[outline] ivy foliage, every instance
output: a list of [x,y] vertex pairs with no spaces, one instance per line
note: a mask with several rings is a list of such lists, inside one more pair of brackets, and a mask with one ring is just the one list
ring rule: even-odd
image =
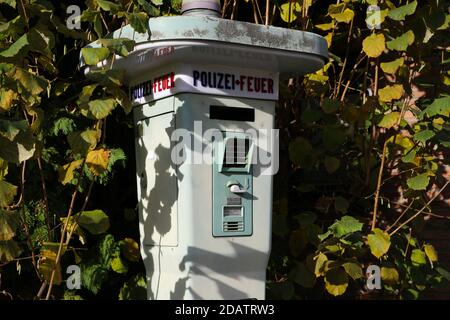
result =
[[[431,228],[435,219],[425,214],[437,200],[429,193],[432,189],[444,192],[448,184],[442,173],[448,169],[449,109],[448,33],[449,19],[446,5],[439,1],[337,1],[333,3],[317,0],[313,1],[283,1],[275,3],[281,15],[273,18],[273,23],[286,27],[320,33],[327,40],[330,58],[322,69],[312,74],[291,79],[282,90],[282,97],[277,110],[278,126],[283,131],[281,148],[286,150],[284,163],[291,166],[279,174],[290,178],[278,182],[277,187],[282,189],[274,206],[274,247],[269,269],[272,280],[268,286],[271,297],[284,299],[333,297],[386,298],[418,299],[432,287],[448,286],[448,272],[441,266],[435,248],[422,238],[427,219]],[[381,270],[382,290],[370,290],[367,286],[366,268],[376,264]],[[376,11],[369,10],[369,6],[378,6]],[[441,220],[443,225],[450,226],[446,220]]]
[[[450,279],[450,273],[440,264],[437,249],[420,238],[427,214],[439,194],[430,197],[430,190],[444,190],[448,185],[442,174],[448,164],[450,100],[449,96],[448,41],[449,15],[443,1],[331,1],[311,0],[269,1],[270,10],[265,10],[265,1],[222,1],[224,17],[320,33],[327,40],[330,56],[324,67],[315,73],[282,81],[276,126],[281,129],[281,163],[273,214],[273,246],[268,275],[268,296],[282,299],[330,297],[384,297],[416,299],[429,288],[445,286]],[[134,42],[124,38],[112,39],[107,35],[129,23],[139,33],[147,32],[148,19],[155,16],[178,14],[181,6],[180,0],[97,0],[75,1],[81,8],[80,29],[68,28],[67,2],[44,0],[0,0],[0,267],[3,289],[18,297],[68,299],[75,300],[102,297],[114,299],[145,299],[146,282],[139,252],[135,193],[135,181],[131,179],[133,146],[129,103],[122,73],[101,62],[127,56],[134,49]],[[82,270],[82,291],[65,290],[66,267],[72,264],[80,265]],[[366,286],[366,268],[374,264],[380,266],[383,289],[371,292]],[[80,57],[86,65],[99,66],[88,79],[79,70]],[[389,188],[401,191],[402,198],[389,192]],[[378,11],[367,11],[369,5],[378,5]],[[97,47],[85,47],[96,40]]]

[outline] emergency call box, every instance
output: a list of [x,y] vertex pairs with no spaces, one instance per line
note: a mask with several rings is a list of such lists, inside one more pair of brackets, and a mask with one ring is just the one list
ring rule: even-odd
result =
[[[265,299],[266,272],[271,246],[272,214],[272,182],[278,167],[278,132],[274,125],[275,106],[279,96],[279,80],[287,75],[312,72],[321,68],[327,59],[327,42],[321,37],[311,33],[193,14],[150,19],[148,32],[141,34],[127,26],[112,33],[113,38],[129,38],[136,42],[135,48],[126,58],[118,57],[113,62],[104,60],[100,65],[124,71],[134,116],[136,155],[136,175],[139,213],[140,249],[146,270],[148,299]],[[201,0],[189,4],[209,3],[213,2]],[[85,66],[85,73],[89,75],[91,68]],[[100,46],[94,42],[91,47]]]

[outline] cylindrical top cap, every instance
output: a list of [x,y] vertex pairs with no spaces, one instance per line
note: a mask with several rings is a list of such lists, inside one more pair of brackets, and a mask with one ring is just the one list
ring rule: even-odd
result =
[[214,16],[219,17],[221,9],[219,0],[183,0],[182,7],[182,11],[181,9],[183,15],[195,15]]

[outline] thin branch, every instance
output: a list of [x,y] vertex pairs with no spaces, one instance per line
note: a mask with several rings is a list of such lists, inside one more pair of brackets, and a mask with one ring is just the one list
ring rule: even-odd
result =
[[264,21],[260,8],[258,1],[259,0],[251,0],[255,2],[257,11],[259,15],[259,17],[261,21],[261,23]]
[[28,30],[29,28],[29,21],[26,11],[25,6],[23,2],[23,0],[20,0],[20,5],[21,3],[22,10],[24,17],[27,27]]
[[[80,213],[84,211],[86,207],[92,191],[93,183],[94,185],[94,180],[92,180],[89,186],[88,191],[85,198],[84,202],[80,211]],[[68,244],[73,234],[76,229],[76,225],[78,224],[79,219],[81,216],[81,214],[75,216],[74,227],[70,229],[67,238],[66,244]]]
[[448,180],[436,195],[435,195],[415,214],[410,218],[395,229],[390,235],[391,236],[394,234],[404,226],[406,225],[413,220],[419,215],[436,199],[446,188],[450,182],[450,180]]
[[[350,85],[354,73],[361,62],[364,61],[365,58],[367,58],[367,55],[364,54],[362,58],[356,62],[351,71],[348,79],[345,85],[344,90],[341,97],[340,101],[343,102],[345,98],[345,96]],[[363,51],[361,51],[360,56],[362,52],[363,54]],[[339,91],[338,89],[337,91]],[[364,92],[363,93],[364,95]]]
[[236,17],[238,7],[239,3],[239,1],[238,0],[234,0],[233,5],[232,11],[231,15],[230,20],[234,20]]
[[404,259],[406,260],[407,255],[410,245],[410,241],[412,234],[412,228],[409,228],[409,235],[406,248],[405,250]]
[[252,4],[253,10],[254,20],[255,24],[259,24],[258,15],[257,16],[257,11],[255,3],[255,0],[252,0]]
[[268,24],[273,25],[273,19],[275,18],[275,14],[276,12],[277,6],[274,4],[272,8],[272,13],[270,21],[270,23]]
[[385,230],[385,232],[389,232],[389,230],[391,230],[401,219],[404,215],[408,212],[415,200],[413,199],[403,212],[401,213],[394,223]]
[[[102,21],[105,26],[106,30],[107,30],[108,34],[112,32],[110,30],[108,26],[108,25],[105,20],[102,13],[100,11],[100,16]],[[100,34],[99,36],[101,36]]]
[[387,149],[387,144],[388,140],[384,141],[383,149],[381,158],[381,162],[379,170],[377,184],[374,203],[374,207],[372,221],[371,229],[373,230],[375,228],[378,211],[379,196],[381,185],[383,172]]
[[222,9],[222,18],[224,18],[226,14],[226,9],[227,9],[229,4],[229,0],[224,0],[224,3]]
[[350,48],[350,44],[353,26],[353,22],[354,20],[352,17],[350,24],[349,32],[348,35],[347,40],[347,44],[345,56],[343,64],[339,77],[337,88],[337,92],[335,93],[335,97],[338,97],[339,95],[340,87],[344,73],[346,66],[348,58]]
[[[72,215],[74,208],[76,198],[78,193],[78,189],[82,180],[80,175],[77,184],[72,194],[71,201],[69,208],[69,211],[64,224],[62,233],[55,262],[52,271],[49,285],[46,297],[46,300],[48,300],[50,296],[52,290],[54,278],[57,266],[60,260],[61,256],[62,249],[64,245],[64,236],[66,232],[70,218]],[[86,156],[83,160],[80,171],[81,176],[84,169],[84,167],[86,160]]]
[[47,191],[46,187],[45,178],[40,156],[39,158],[38,156],[37,161],[40,174],[42,188],[45,208],[44,213],[45,211],[45,215],[47,230],[48,238],[51,242],[52,237],[51,236],[51,230],[49,214],[49,205]]
[[47,286],[47,280],[44,280],[42,283],[40,288],[36,296],[36,298],[40,299],[41,297],[44,293],[45,289]]

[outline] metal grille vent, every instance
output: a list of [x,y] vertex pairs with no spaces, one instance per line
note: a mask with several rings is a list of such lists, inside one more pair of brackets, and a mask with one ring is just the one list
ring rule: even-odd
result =
[[224,167],[244,167],[247,165],[250,143],[249,139],[241,138],[233,138],[227,140],[225,147],[225,156]]
[[243,231],[243,222],[241,221],[230,221],[228,222],[224,222],[223,225],[223,231],[226,232],[236,232]]

